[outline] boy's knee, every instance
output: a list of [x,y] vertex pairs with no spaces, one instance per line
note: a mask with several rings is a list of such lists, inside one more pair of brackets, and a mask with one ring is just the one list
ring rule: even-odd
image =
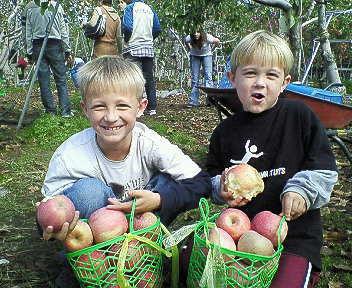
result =
[[65,190],[63,194],[70,198],[73,203],[74,203],[76,210],[80,211],[80,216],[84,218],[88,218],[91,213],[98,209],[107,205],[107,200],[109,197],[113,197],[113,193],[110,187],[98,179],[94,178],[84,178],[77,181],[70,187]]

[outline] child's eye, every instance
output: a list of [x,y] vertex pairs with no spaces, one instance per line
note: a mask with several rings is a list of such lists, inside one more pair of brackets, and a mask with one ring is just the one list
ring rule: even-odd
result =
[[269,78],[278,78],[279,76],[279,74],[274,72],[269,73],[267,74]]
[[100,106],[96,106],[92,107],[92,110],[97,111],[102,111],[106,109],[106,107],[101,105],[102,106],[98,105]]
[[252,76],[256,75],[255,71],[247,71],[243,74],[246,76]]

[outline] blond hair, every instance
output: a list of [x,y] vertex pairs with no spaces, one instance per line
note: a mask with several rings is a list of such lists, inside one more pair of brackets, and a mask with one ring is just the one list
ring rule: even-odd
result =
[[98,95],[108,87],[115,87],[122,91],[127,91],[130,93],[135,93],[138,100],[143,96],[145,81],[141,69],[136,64],[117,56],[103,56],[92,60],[79,69],[78,74],[80,92],[84,101],[89,92],[90,95]]
[[235,47],[231,55],[231,70],[234,74],[239,65],[246,65],[254,63],[259,63],[264,66],[278,67],[283,68],[285,75],[288,75],[293,65],[294,60],[292,52],[287,42],[280,37],[270,32],[260,30],[251,33],[244,37]]

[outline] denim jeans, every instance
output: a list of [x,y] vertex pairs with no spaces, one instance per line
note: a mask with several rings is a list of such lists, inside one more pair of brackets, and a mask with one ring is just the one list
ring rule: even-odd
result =
[[[42,104],[45,108],[46,112],[56,113],[56,105],[50,87],[50,70],[52,71],[58,93],[59,104],[60,104],[62,115],[71,113],[70,101],[68,96],[68,92],[66,78],[66,73],[65,58],[61,40],[53,39],[48,39],[41,62],[40,63],[38,73],[38,79],[40,88]],[[39,56],[43,40],[33,40],[33,56],[36,61]]]
[[[98,209],[108,205],[108,198],[114,198],[116,197],[111,187],[108,186],[100,180],[95,178],[84,178],[77,181],[70,187],[64,190],[63,194],[67,196],[74,204],[76,210],[80,211],[80,218],[84,218],[88,219],[91,214]],[[155,191],[160,191],[167,186],[169,181],[174,181],[169,175],[165,174],[157,174],[148,183],[145,188],[146,190]]]
[[156,110],[157,105],[156,90],[156,86],[154,76],[154,58],[150,57],[137,57],[133,56],[129,53],[127,53],[123,55],[125,58],[130,60],[138,65],[141,69],[146,82],[145,85],[145,90],[147,97],[148,101],[147,110]]
[[204,72],[205,86],[208,87],[213,87],[212,72],[212,57],[211,55],[205,56],[195,56],[191,55],[190,59],[191,73],[191,89],[192,87],[191,93],[189,99],[189,104],[193,106],[199,106],[199,89],[197,88],[199,81],[201,64],[203,67]]

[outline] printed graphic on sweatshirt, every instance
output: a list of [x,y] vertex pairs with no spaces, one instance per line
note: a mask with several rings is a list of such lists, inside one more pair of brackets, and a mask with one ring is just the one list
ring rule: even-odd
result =
[[250,141],[249,138],[246,142],[245,147],[245,152],[246,150],[244,157],[243,156],[242,160],[235,160],[231,159],[230,161],[233,165],[234,164],[248,163],[251,158],[258,158],[264,154],[263,152],[255,153],[258,151],[258,147],[255,145],[248,146],[250,145]]
[[[230,162],[231,163],[236,165],[237,164],[245,163],[246,164],[253,158],[258,158],[260,157],[265,153],[261,152],[257,153],[258,149],[259,148],[255,145],[250,145],[250,141],[249,138],[246,142],[245,147],[245,154],[242,159],[243,160],[235,160],[231,159]],[[262,178],[266,178],[270,177],[283,175],[286,173],[285,168],[286,167],[278,167],[280,168],[276,168],[259,172]]]
[[145,189],[144,188],[145,186],[142,178],[137,178],[139,179],[133,179],[128,182],[124,186],[117,183],[110,183],[110,185],[109,185],[112,189],[114,194],[119,201],[123,202],[127,202],[131,200],[133,200],[132,199],[128,193],[128,191],[133,190]]

